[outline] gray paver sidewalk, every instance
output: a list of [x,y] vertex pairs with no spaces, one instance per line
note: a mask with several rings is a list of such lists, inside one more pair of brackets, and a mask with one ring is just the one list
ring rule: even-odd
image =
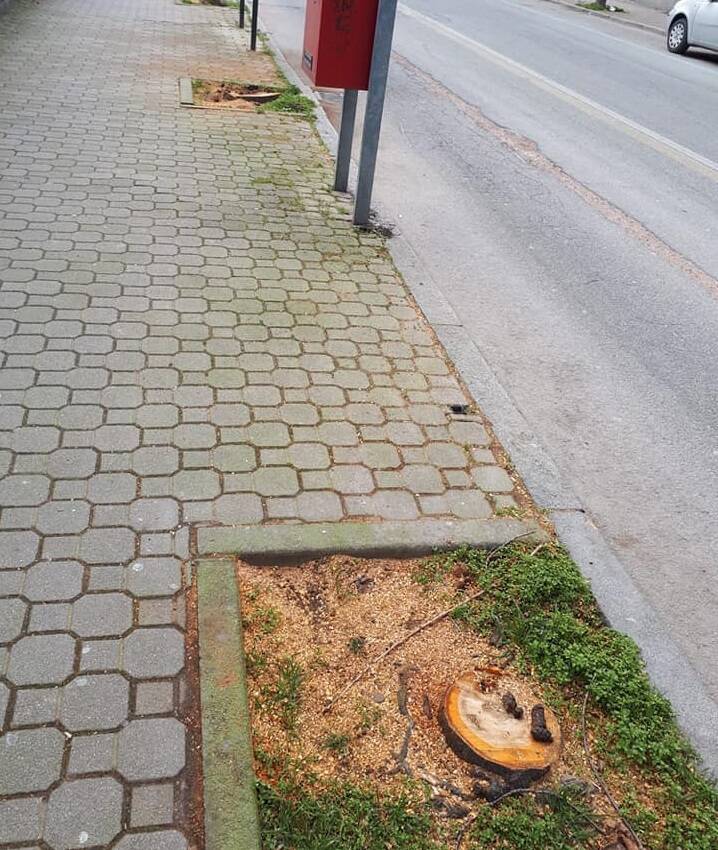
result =
[[482,518],[514,504],[510,477],[494,460],[480,419],[451,415],[447,405],[466,402],[462,391],[375,236],[353,231],[345,204],[329,192],[329,163],[309,125],[293,118],[179,109],[176,82],[180,76],[240,77],[242,40],[229,11],[177,5],[170,0],[12,0],[0,14],[0,730],[0,845],[173,850],[190,842],[183,705],[186,698],[183,593],[191,525],[447,516]]

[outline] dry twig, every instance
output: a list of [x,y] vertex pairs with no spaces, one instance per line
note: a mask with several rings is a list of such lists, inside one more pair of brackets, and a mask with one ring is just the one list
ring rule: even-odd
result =
[[389,647],[377,656],[374,660],[370,662],[357,674],[351,680],[339,693],[335,695],[323,709],[323,714],[328,713],[338,701],[342,698],[377,665],[397,649],[401,647],[413,637],[427,628],[445,618],[464,605],[475,600],[484,594],[485,590],[483,589],[466,597],[456,604],[423,622],[406,635],[392,643]]
[[478,818],[479,814],[475,813],[464,823],[457,836],[457,842],[456,840],[455,850],[460,850],[462,844],[465,836],[468,831]]
[[643,844],[631,825],[622,814],[617,803],[611,794],[593,762],[590,752],[586,726],[586,713],[589,695],[587,690],[584,700],[582,710],[582,732],[583,746],[589,767],[598,785],[611,806],[614,810],[625,827],[640,850],[644,850]]
[[534,536],[535,532],[531,531],[521,534],[491,549],[486,559],[486,565],[488,566],[497,555],[503,550],[515,542],[524,538]]

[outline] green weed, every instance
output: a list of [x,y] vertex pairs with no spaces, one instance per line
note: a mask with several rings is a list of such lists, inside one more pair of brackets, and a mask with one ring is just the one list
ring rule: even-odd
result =
[[281,613],[271,605],[259,606],[253,611],[251,618],[251,625],[258,628],[263,634],[268,635],[274,633],[281,623]]
[[440,847],[431,836],[432,825],[428,810],[407,797],[399,796],[392,799],[381,799],[372,791],[350,785],[334,784],[315,790],[308,789],[305,783],[292,777],[282,777],[275,786],[259,782],[258,791],[263,850],[373,850],[436,850]]
[[596,835],[596,829],[592,824],[591,811],[578,793],[562,789],[535,796],[518,796],[507,799],[495,809],[487,806],[482,808],[465,844],[469,850],[500,850],[572,850],[585,847],[588,840]]
[[454,618],[485,634],[498,634],[518,651],[518,656],[538,677],[573,694],[578,690],[589,693],[590,705],[600,707],[606,719],[597,733],[602,756],[616,768],[630,763],[643,769],[650,780],[662,784],[659,792],[666,823],[658,847],[686,850],[707,850],[718,847],[718,792],[697,768],[695,755],[675,724],[672,707],[651,685],[635,642],[605,625],[593,600],[588,585],[568,555],[557,546],[546,546],[535,552],[528,545],[515,544],[493,554],[465,548],[446,557],[445,570],[461,562],[475,583],[486,590],[479,603],[463,606],[454,613]]
[[357,712],[359,716],[359,721],[356,728],[357,733],[362,734],[366,733],[378,723],[382,716],[383,712],[377,705],[370,704],[362,700],[357,703]]
[[301,695],[301,690],[304,678],[304,671],[300,664],[293,658],[288,656],[280,660],[277,665],[275,681],[263,688],[262,695],[264,699],[264,707],[269,706],[277,710],[283,726],[291,734],[296,733],[296,723],[300,707]]
[[608,5],[603,5],[597,2],[579,2],[575,4],[582,8],[595,11],[610,13],[625,13],[624,8],[616,7],[608,8]]
[[349,639],[347,646],[350,652],[355,655],[359,655],[364,653],[366,645],[366,638],[362,636],[354,636]]
[[315,105],[312,100],[301,94],[299,88],[293,85],[289,85],[275,100],[264,104],[258,108],[258,112],[279,112],[295,114],[312,121],[315,117]]
[[503,506],[505,507],[500,507],[495,510],[495,515],[498,517],[507,517],[520,518],[523,516],[523,512],[520,507],[516,506]]
[[258,675],[264,672],[268,666],[268,659],[266,655],[260,652],[247,652],[245,655],[245,662],[246,670],[248,675]]
[[326,737],[323,744],[324,748],[341,756],[347,752],[350,739],[348,735],[339,733],[332,733]]

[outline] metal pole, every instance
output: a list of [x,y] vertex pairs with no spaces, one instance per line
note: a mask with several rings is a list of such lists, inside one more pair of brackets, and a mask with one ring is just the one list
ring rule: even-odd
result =
[[344,89],[343,101],[337,155],[334,189],[340,192],[347,192],[349,177],[358,93],[357,89]]
[[239,28],[244,29],[245,27],[245,4],[246,0],[239,0]]
[[397,0],[379,0],[368,91],[364,122],[354,216],[354,224],[365,227],[369,224],[371,200],[388,73],[397,5]]
[[259,0],[252,0],[251,30],[250,49],[256,52],[257,42],[258,10]]

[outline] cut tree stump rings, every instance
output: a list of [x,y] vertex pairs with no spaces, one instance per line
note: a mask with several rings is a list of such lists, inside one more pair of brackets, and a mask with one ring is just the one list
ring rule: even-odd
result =
[[440,718],[443,731],[450,747],[464,760],[504,776],[527,781],[534,781],[544,775],[553,763],[558,760],[561,750],[561,731],[554,714],[545,707],[545,723],[554,740],[546,743],[534,740],[531,734],[531,721],[527,711],[520,719],[508,714],[497,691],[482,692],[475,673],[465,673],[451,684],[445,695]]

